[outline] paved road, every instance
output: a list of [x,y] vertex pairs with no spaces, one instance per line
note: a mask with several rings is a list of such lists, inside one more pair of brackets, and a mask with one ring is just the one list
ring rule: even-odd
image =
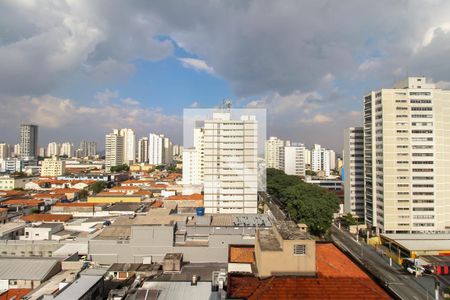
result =
[[384,257],[380,256],[372,247],[365,244],[356,242],[350,234],[341,230],[334,225],[331,227],[331,235],[336,245],[349,254],[357,261],[364,266],[377,278],[382,282],[400,299],[414,299],[419,300],[424,299],[434,299],[434,289],[428,289],[428,298],[427,295],[427,287],[430,286],[430,279],[422,278],[417,280],[411,275],[405,274],[399,266],[393,264],[393,267],[389,266],[388,260]]

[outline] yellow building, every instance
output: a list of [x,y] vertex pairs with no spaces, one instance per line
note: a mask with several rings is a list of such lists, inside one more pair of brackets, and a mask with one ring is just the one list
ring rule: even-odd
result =
[[89,196],[87,202],[94,203],[108,203],[129,202],[140,202],[143,200],[144,196],[140,195],[127,195],[126,193],[120,192],[102,192],[92,196]]
[[316,247],[315,242],[308,233],[302,230],[294,223],[290,221],[288,222],[282,222],[273,225],[271,229],[261,229],[257,231],[255,242],[255,254],[258,277],[266,277],[276,275],[295,275],[312,276],[316,275]]

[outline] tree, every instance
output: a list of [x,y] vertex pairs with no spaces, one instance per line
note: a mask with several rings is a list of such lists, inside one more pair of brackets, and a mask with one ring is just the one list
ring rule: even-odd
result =
[[344,226],[348,227],[352,225],[356,225],[358,223],[356,219],[355,219],[351,213],[345,214],[347,215],[342,216],[341,220]]
[[95,183],[91,184],[88,188],[88,190],[92,191],[95,195],[96,194],[102,191],[102,190],[106,188],[106,184],[107,185],[105,181],[96,181]]
[[165,165],[159,165],[155,167],[157,170],[162,171],[166,168]]
[[298,223],[304,223],[308,226],[310,233],[321,237],[330,228],[332,220],[333,214],[339,210],[339,199],[334,193],[327,190],[316,185],[306,183],[295,176],[286,175],[283,171],[272,169],[267,169],[267,189],[268,193],[278,198],[284,204],[284,209],[292,220]]
[[306,175],[311,176],[317,176],[317,173],[314,171],[310,170],[306,170],[305,173]]
[[125,164],[121,164],[123,165],[112,166],[110,169],[111,172],[118,172],[129,171],[129,166]]

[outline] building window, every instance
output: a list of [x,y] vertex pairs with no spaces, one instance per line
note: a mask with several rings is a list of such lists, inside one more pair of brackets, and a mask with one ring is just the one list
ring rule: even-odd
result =
[[297,244],[295,245],[294,246],[294,255],[305,255],[306,253],[306,245],[302,244]]

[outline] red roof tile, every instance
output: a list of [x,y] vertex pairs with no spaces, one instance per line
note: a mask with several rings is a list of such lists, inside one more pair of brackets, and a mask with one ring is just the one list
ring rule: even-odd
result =
[[42,200],[32,199],[10,199],[12,200],[8,200],[1,202],[1,203],[5,205],[16,205],[31,206],[43,204],[43,202]]
[[199,194],[193,194],[191,195],[175,195],[167,197],[166,200],[203,200],[203,195]]
[[3,300],[20,299],[27,294],[33,290],[31,289],[8,289],[8,290],[1,293],[0,294],[0,300]]
[[64,214],[32,214],[30,215],[23,216],[20,218],[24,221],[29,222],[66,222],[72,219],[72,215]]

